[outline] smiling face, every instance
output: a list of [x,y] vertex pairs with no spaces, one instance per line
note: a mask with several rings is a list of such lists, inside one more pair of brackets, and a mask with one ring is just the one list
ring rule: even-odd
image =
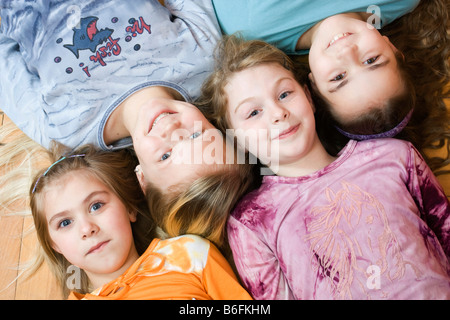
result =
[[191,182],[202,175],[216,170],[218,165],[225,163],[225,141],[220,133],[203,115],[196,107],[188,103],[169,99],[154,99],[141,108],[136,129],[132,134],[134,147],[144,176],[139,178],[143,187],[149,182],[162,190],[166,190],[178,184]]
[[128,212],[124,205],[114,193],[96,178],[82,170],[78,170],[66,174],[63,178],[51,183],[47,188],[44,198],[44,210],[48,226],[49,234],[54,250],[62,254],[67,260],[85,271],[93,285],[98,286],[109,280],[113,279],[124,272],[138,257],[134,244],[131,226],[130,222],[134,222],[137,214]]
[[351,120],[363,113],[369,108],[378,105],[383,105],[382,102],[399,95],[405,90],[398,68],[396,57],[397,50],[390,42],[387,37],[381,36],[379,32],[364,21],[343,14],[328,18],[322,22],[314,35],[309,55],[309,61],[311,70],[310,79],[321,94],[331,105],[333,114],[342,121],[346,119]]
[[246,147],[264,163],[278,164],[282,167],[290,165],[307,158],[311,151],[320,145],[316,135],[314,112],[309,95],[301,85],[297,82],[292,73],[276,63],[255,66],[236,73],[231,77],[225,87],[225,91],[228,99],[228,114],[230,125],[234,130],[239,142],[257,135],[257,155],[252,149],[256,150],[253,145]]

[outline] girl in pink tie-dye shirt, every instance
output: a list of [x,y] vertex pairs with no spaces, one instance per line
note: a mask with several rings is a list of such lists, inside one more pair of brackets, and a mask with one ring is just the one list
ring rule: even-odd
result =
[[301,85],[292,72],[293,67],[288,58],[276,49],[260,41],[245,42],[230,36],[222,45],[221,63],[204,87],[204,101],[209,100],[214,108],[209,114],[221,129],[233,129],[238,142],[246,141],[246,148],[275,174],[264,176],[261,187],[243,198],[233,212],[228,223],[228,235],[237,269],[245,285],[255,299],[450,299],[450,204],[432,172],[418,152],[409,142],[388,138],[359,142],[351,140],[336,157],[327,153],[315,130],[314,107],[307,88]]

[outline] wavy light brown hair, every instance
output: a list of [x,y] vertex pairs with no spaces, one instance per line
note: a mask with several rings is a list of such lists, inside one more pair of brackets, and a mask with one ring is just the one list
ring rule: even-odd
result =
[[[137,158],[133,155],[131,150],[109,151],[99,151],[90,145],[81,147],[66,155],[66,159],[56,164],[44,175],[45,169],[41,170],[35,177],[30,188],[30,205],[38,239],[41,246],[41,257],[34,266],[34,270],[38,268],[45,259],[61,285],[64,297],[68,297],[69,291],[66,285],[66,281],[71,274],[66,273],[71,264],[64,256],[53,249],[44,210],[44,198],[48,185],[61,178],[68,173],[78,170],[101,181],[119,198],[130,212],[137,212],[137,221],[132,224],[133,235],[137,251],[140,255],[146,250],[151,241],[155,236],[155,225],[149,214],[146,200],[133,169],[137,166]],[[92,291],[88,277],[81,269],[81,287],[74,290],[80,293],[87,293]],[[55,145],[49,155],[53,162],[61,158],[65,149],[59,145]],[[84,156],[69,158],[69,155],[84,154]]]
[[148,183],[146,193],[150,211],[152,216],[155,221],[170,238],[184,234],[194,234],[205,238],[214,243],[225,255],[227,251],[226,224],[228,218],[234,207],[243,195],[254,187],[258,175],[254,173],[257,167],[249,164],[219,164],[219,169],[213,173],[208,174],[197,179],[191,183],[181,184],[177,188],[164,192],[154,185]]

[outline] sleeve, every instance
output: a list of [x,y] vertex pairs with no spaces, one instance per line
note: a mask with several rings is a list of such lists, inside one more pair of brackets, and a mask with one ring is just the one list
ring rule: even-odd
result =
[[16,125],[26,134],[34,140],[45,147],[49,146],[47,135],[42,129],[46,127],[47,118],[43,106],[42,94],[40,92],[40,81],[39,76],[29,71],[20,50],[18,43],[0,33],[0,71],[0,107]]
[[164,3],[165,7],[176,17],[181,18],[184,22],[190,26],[190,29],[199,46],[206,42],[211,42],[215,44],[221,37],[221,33],[220,29],[211,0],[165,0]]
[[447,257],[450,262],[450,203],[437,179],[418,151],[410,144],[411,152],[410,179],[409,188],[422,214],[421,218],[426,222],[429,227],[436,235]]
[[245,286],[248,290],[255,300],[287,300],[294,299],[285,276],[281,268],[279,261],[272,249],[268,246],[266,242],[262,239],[252,230],[233,217],[230,217],[228,224],[228,235],[229,243],[233,253],[233,257],[239,274]]
[[231,267],[224,257],[215,246],[211,242],[206,265],[203,271],[203,276],[202,281],[208,295],[215,300],[251,300],[252,298],[248,293],[239,283]]

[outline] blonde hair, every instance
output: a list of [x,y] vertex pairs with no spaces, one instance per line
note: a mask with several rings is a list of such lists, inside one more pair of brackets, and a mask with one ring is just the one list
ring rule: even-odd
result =
[[215,172],[199,178],[192,183],[180,185],[176,190],[164,193],[154,185],[150,184],[147,186],[146,193],[151,214],[156,222],[168,236],[172,237],[184,234],[196,234],[209,240],[224,251],[227,247],[225,226],[229,215],[239,199],[255,185],[255,166],[247,164],[224,164]]
[[[26,216],[30,214],[28,203],[28,190],[25,186],[29,186],[34,175],[43,165],[48,166],[47,150],[22,133],[13,123],[9,121],[0,126],[0,204],[4,215],[21,215]],[[24,210],[18,211],[18,202],[22,202],[27,205],[19,206]],[[14,207],[14,211],[10,210]]]
[[[98,151],[93,146],[87,145],[80,147],[66,155],[65,159],[52,165],[50,170],[42,169],[35,177],[30,188],[30,205],[39,242],[42,248],[41,252],[61,285],[64,297],[68,296],[69,290],[65,284],[70,275],[66,272],[71,264],[65,257],[53,249],[44,212],[44,197],[48,186],[53,182],[60,179],[68,173],[77,170],[96,178],[107,186],[122,202],[129,212],[137,212],[137,221],[132,224],[134,240],[138,253],[142,254],[155,236],[155,226],[150,217],[145,197],[134,172],[137,160],[130,150],[110,151]],[[89,281],[85,273],[81,269],[81,288],[77,288],[76,292],[83,293],[89,292],[94,288],[90,288]],[[55,145],[50,154],[53,161],[60,159],[64,149],[61,145]],[[80,155],[84,156],[70,157],[72,155]]]
[[245,41],[239,33],[234,35],[224,36],[216,49],[216,64],[213,72],[205,81],[202,87],[202,93],[200,98],[195,104],[200,108],[205,115],[217,128],[224,133],[229,126],[229,120],[227,110],[227,106],[228,100],[225,91],[225,87],[232,75],[240,71],[259,65],[274,63],[278,64],[293,73],[299,83],[305,83],[305,74],[304,69],[300,69],[286,54],[277,48],[263,41],[257,40]]

